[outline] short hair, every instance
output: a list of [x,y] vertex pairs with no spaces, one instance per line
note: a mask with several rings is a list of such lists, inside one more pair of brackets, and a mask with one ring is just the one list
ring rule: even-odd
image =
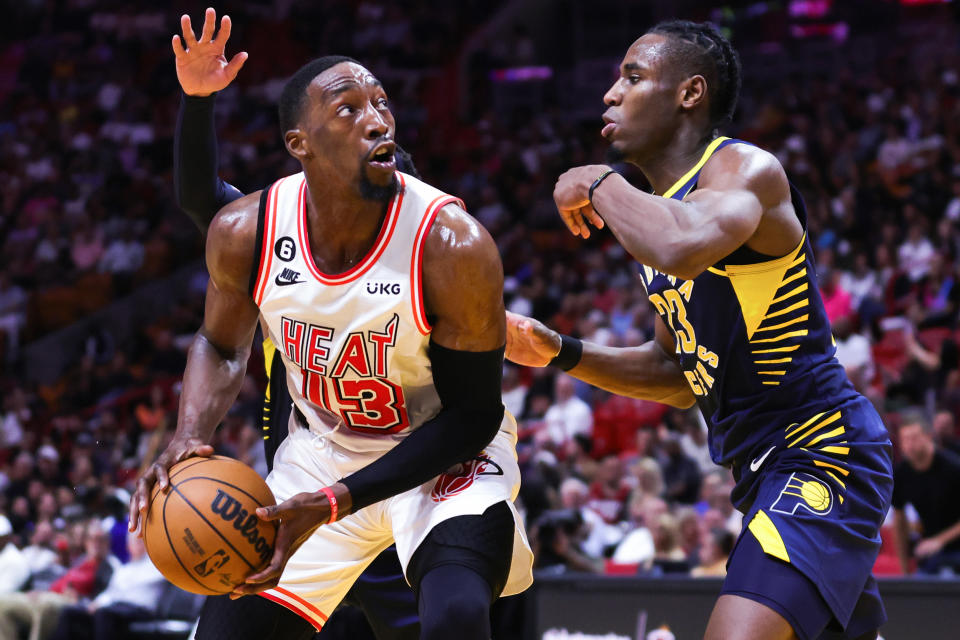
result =
[[732,119],[738,100],[741,84],[741,66],[739,57],[731,44],[712,23],[699,23],[683,20],[672,20],[659,23],[647,32],[667,36],[670,42],[668,51],[673,61],[680,66],[679,72],[689,76],[701,75],[707,80],[711,128],[715,129],[729,123]]
[[281,135],[296,127],[302,115],[306,96],[306,89],[317,76],[333,66],[345,62],[352,62],[359,65],[359,61],[347,56],[331,55],[315,59],[302,66],[286,82],[280,96],[278,110]]
[[919,425],[924,433],[932,437],[934,433],[933,427],[931,422],[928,418],[927,413],[922,409],[914,407],[909,407],[899,412],[899,425],[897,431],[908,426]]

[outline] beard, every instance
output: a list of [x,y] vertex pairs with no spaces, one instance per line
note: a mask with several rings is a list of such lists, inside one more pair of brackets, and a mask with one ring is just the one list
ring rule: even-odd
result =
[[359,190],[361,197],[365,200],[387,204],[397,192],[397,182],[395,176],[391,177],[389,185],[376,185],[371,182],[365,170],[365,166],[361,166]]

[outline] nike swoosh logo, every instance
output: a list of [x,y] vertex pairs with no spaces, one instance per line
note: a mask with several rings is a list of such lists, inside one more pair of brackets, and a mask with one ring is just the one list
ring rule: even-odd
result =
[[278,275],[275,279],[276,285],[281,286],[291,285],[306,282],[306,280],[282,280]]
[[756,472],[760,468],[767,457],[776,447],[775,445],[769,448],[763,455],[756,458],[751,462],[750,466],[751,472]]

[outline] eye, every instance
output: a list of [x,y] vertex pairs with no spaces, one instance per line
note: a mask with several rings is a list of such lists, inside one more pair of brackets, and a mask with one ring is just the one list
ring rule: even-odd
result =
[[633,85],[637,84],[641,80],[640,76],[636,74],[631,74],[627,79],[629,83]]
[[355,112],[355,108],[351,105],[347,104],[343,104],[338,107],[336,111],[337,115],[350,115]]
[[380,97],[375,100],[375,105],[379,108],[384,109],[388,108],[388,100],[384,97]]

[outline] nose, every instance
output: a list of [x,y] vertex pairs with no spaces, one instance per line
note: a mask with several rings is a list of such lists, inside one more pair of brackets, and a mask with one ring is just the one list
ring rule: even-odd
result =
[[616,106],[620,104],[622,97],[622,93],[620,89],[620,82],[618,78],[605,94],[603,100],[605,105],[609,107],[612,106]]
[[390,127],[387,114],[370,104],[367,109],[367,115],[365,125],[365,134],[368,139],[374,140],[384,136],[390,131]]

